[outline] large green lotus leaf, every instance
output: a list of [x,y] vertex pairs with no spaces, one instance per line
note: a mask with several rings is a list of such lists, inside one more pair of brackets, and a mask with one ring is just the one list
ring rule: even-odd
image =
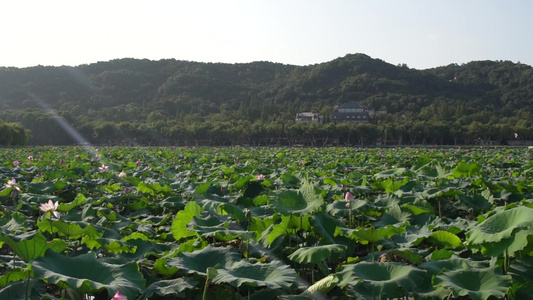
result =
[[502,239],[511,237],[511,236],[515,230],[526,230],[530,231],[533,226],[533,208],[529,208],[524,206],[520,206],[511,209],[499,212],[489,217],[466,233],[467,239],[469,243],[474,245],[495,242],[500,242]]
[[342,200],[334,201],[328,204],[326,208],[326,210],[330,215],[335,216],[349,216],[350,214],[351,213],[356,212],[368,204],[368,202],[364,200],[356,199],[349,201],[349,207],[346,207],[347,202]]
[[148,256],[153,255],[157,257],[160,256],[174,248],[175,244],[173,245],[169,243],[165,244],[158,243],[154,241],[137,239],[131,239],[127,240],[127,244],[131,245],[137,250],[133,253],[122,253],[117,256],[127,261],[136,261],[141,260]]
[[373,175],[373,178],[375,179],[390,178],[388,177],[398,176],[406,172],[406,169],[404,168],[397,168],[395,169],[391,169],[383,171],[380,172]]
[[256,287],[266,287],[270,289],[289,288],[296,280],[296,273],[293,269],[279,261],[273,261],[269,263],[260,263],[252,264],[245,260],[243,260],[233,264],[230,269],[221,269],[217,270],[217,274],[212,281],[215,283],[227,283],[235,287],[239,287],[243,284]]
[[366,204],[368,205],[381,210],[381,209],[388,208],[394,205],[396,205],[400,203],[402,199],[393,194],[381,194],[374,198],[374,202]]
[[440,260],[449,259],[453,256],[454,252],[452,251],[447,250],[443,249],[439,249],[432,252],[430,258],[428,258],[432,261],[438,261]]
[[[521,294],[527,292],[531,295],[533,292],[533,257],[527,256],[528,257],[514,259],[511,263],[508,274],[512,276],[513,280],[513,289],[515,293],[519,293]],[[515,297],[515,299],[521,299],[516,297]]]
[[1,229],[3,229],[7,231],[8,232],[22,232],[26,230],[26,228],[30,228],[33,227],[34,221],[28,218],[24,214],[17,212],[15,212],[11,214],[11,219],[7,222],[7,218],[3,218],[0,222],[2,224]]
[[261,236],[261,240],[263,241],[263,245],[268,246],[272,244],[278,237],[281,237],[296,233],[301,230],[310,230],[310,223],[309,221],[310,215],[302,216],[303,217],[295,216],[287,216],[285,215],[281,217],[281,223],[271,225],[268,229],[264,230]]
[[[45,295],[46,287],[44,281],[40,279],[31,279],[28,281],[20,281],[12,283],[4,288],[0,289],[0,299],[18,300],[37,299],[43,299]],[[25,293],[28,292],[28,295]]]
[[86,222],[80,221],[68,221],[58,220],[52,221],[48,219],[43,220],[38,222],[38,226],[41,231],[45,232],[49,232],[52,230],[61,234],[62,235],[72,239],[76,239],[82,237],[87,237],[93,239],[95,239],[102,236],[103,232],[99,232],[95,229],[94,225]]
[[0,288],[3,288],[7,286],[12,282],[21,281],[27,279],[29,274],[28,275],[28,270],[16,269],[12,270],[8,270],[3,272],[5,273],[0,277]]
[[340,253],[346,250],[346,246],[338,244],[330,244],[332,245],[327,245],[308,247],[303,247],[298,249],[287,257],[291,260],[300,263],[310,263],[317,264],[330,257],[333,252]]
[[410,212],[401,211],[403,210],[396,204],[387,209],[383,214],[378,222],[373,223],[377,227],[384,227],[388,225],[394,225],[400,223],[405,223],[409,221],[412,215]]
[[459,198],[461,202],[470,208],[477,209],[475,210],[488,211],[492,207],[491,203],[488,202],[487,199],[480,195],[476,194],[472,196],[464,195],[459,195]]
[[334,235],[343,235],[356,240],[363,244],[371,243],[375,243],[382,239],[388,239],[397,234],[402,234],[405,230],[406,226],[399,226],[387,225],[389,226],[378,228],[372,228],[374,227],[366,228],[352,229],[337,227]]
[[427,238],[431,233],[426,223],[426,225],[420,226],[407,226],[405,231],[401,235],[396,237],[395,242],[403,248],[410,248],[415,247]]
[[447,289],[453,292],[454,297],[467,296],[474,300],[485,300],[492,296],[498,298],[502,298],[505,296],[512,284],[512,279],[510,275],[501,275],[496,272],[497,265],[489,268],[479,269],[480,268],[472,269],[469,268],[444,272],[444,273],[436,276],[434,280],[435,286]]
[[192,221],[194,217],[199,217],[203,209],[195,202],[191,201],[185,206],[184,210],[178,212],[172,223],[172,233],[176,241],[178,241],[184,238],[198,236],[198,233],[193,231],[189,231],[188,227],[188,223]]
[[162,207],[176,209],[183,209],[185,206],[183,197],[175,196],[170,196],[160,201],[159,204]]
[[38,206],[42,203],[45,203],[49,201],[47,200],[52,200],[52,202],[61,201],[60,197],[49,195],[44,195],[28,193],[23,193],[19,195],[21,202],[26,203],[30,206],[35,206],[35,209],[39,210]]
[[313,184],[306,180],[298,191],[288,190],[284,190],[276,194],[270,201],[271,205],[273,206],[274,210],[284,215],[305,215],[310,213],[320,207],[324,202],[324,201],[321,195],[316,193]]
[[190,253],[184,252],[179,253],[176,257],[168,259],[167,264],[171,267],[176,267],[184,272],[183,273],[206,275],[207,268],[214,267],[227,268],[225,267],[230,266],[235,262],[241,260],[241,255],[233,248],[214,247],[210,245],[202,249]]
[[137,191],[138,191],[145,194],[153,195],[161,193],[168,193],[172,191],[172,190],[169,185],[161,186],[161,185],[157,183],[153,183],[151,184],[143,182],[139,182],[137,186]]
[[480,261],[475,261],[458,258],[454,258],[446,259],[435,261],[430,261],[419,264],[419,268],[426,270],[431,276],[438,274],[445,271],[460,270],[468,268],[484,268],[488,267],[488,262]]
[[47,249],[52,249],[53,251],[60,252],[67,248],[66,241],[59,239],[53,239],[49,243],[40,230],[33,232],[29,232],[17,235],[18,236],[0,235],[0,241],[5,243],[10,246],[14,253],[19,257],[26,262],[30,261],[44,255]]
[[6,188],[0,191],[0,197],[6,197],[10,196],[11,193],[14,188],[10,187],[11,188]]
[[159,274],[166,276],[171,276],[175,274],[178,270],[179,269],[175,267],[169,268],[166,266],[167,260],[168,259],[160,258],[158,260],[157,258],[154,264],[153,269],[153,270]]
[[456,235],[447,231],[441,230],[439,230],[434,232],[429,236],[428,240],[432,243],[442,246],[446,247],[461,248],[463,247],[463,244],[459,237]]
[[327,276],[316,282],[303,292],[301,295],[308,296],[315,296],[310,298],[312,299],[320,299],[319,295],[325,295],[335,287],[337,286],[339,282],[339,278],[336,276],[331,274]]
[[82,194],[77,194],[76,198],[71,202],[69,203],[61,203],[58,207],[58,211],[65,212],[67,212],[76,207],[82,205],[87,202],[87,198]]
[[414,267],[396,263],[383,263],[359,262],[361,263],[344,265],[337,274],[340,279],[340,286],[345,287],[349,285],[361,284],[375,295],[384,295],[390,298],[402,297],[411,292],[417,290],[417,283],[423,281],[426,275],[426,271],[418,269]]
[[186,290],[194,289],[198,286],[199,282],[194,278],[189,278],[185,277],[171,280],[163,280],[157,281],[148,286],[145,291],[143,295],[142,299],[147,299],[151,297],[155,294],[161,296],[186,297],[186,296],[183,292]]
[[201,235],[227,229],[228,225],[227,223],[228,219],[222,220],[224,216],[210,214],[204,217],[198,217],[194,216],[190,223],[188,225],[189,230],[199,233]]
[[451,170],[454,177],[458,178],[463,177],[472,177],[473,175],[477,175],[481,169],[481,165],[475,162],[470,162],[472,163],[459,163],[457,167],[456,168]]
[[129,263],[122,265],[110,264],[98,261],[93,253],[89,253],[74,257],[68,257],[51,251],[47,251],[46,255],[32,262],[35,277],[40,278],[45,278],[50,283],[56,284],[61,288],[69,287],[77,290],[81,293],[92,293],[104,289],[108,289],[108,295],[113,295],[120,290],[124,295],[130,299],[134,299],[144,289],[145,281],[136,263]]
[[195,192],[201,195],[205,195],[208,191],[212,184],[212,182],[210,181],[206,181],[208,182],[202,183],[200,184],[196,187]]
[[24,191],[31,193],[44,195],[51,194],[55,191],[55,187],[54,183],[50,181],[45,181],[47,182],[31,182],[24,184]]
[[510,237],[501,239],[499,242],[489,243],[484,243],[481,247],[481,251],[483,255],[496,257],[500,256],[504,256],[506,254],[511,257],[515,256],[517,252],[523,250],[528,244],[532,235],[533,233],[531,230],[519,230]]
[[325,213],[321,211],[311,216],[309,220],[312,230],[317,233],[317,236],[322,238],[324,244],[335,244],[339,238],[334,236],[335,230],[337,226],[342,226],[342,222],[338,219],[332,217]]
[[288,173],[283,173],[280,178],[284,185],[289,187],[293,187],[298,185],[299,183],[300,185],[300,180],[299,178]]

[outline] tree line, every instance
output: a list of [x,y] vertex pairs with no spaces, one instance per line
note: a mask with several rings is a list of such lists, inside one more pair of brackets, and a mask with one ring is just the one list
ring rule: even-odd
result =
[[11,123],[5,122],[0,119],[0,145],[11,146],[25,145],[31,136],[31,131],[26,129],[19,123]]
[[[453,144],[506,143],[532,140],[533,100],[533,67],[507,61],[476,61],[460,65],[455,64],[426,70],[411,69],[404,65],[396,66],[363,54],[350,54],[325,63],[306,66],[296,66],[265,62],[238,64],[201,63],[175,60],[151,60],[122,59],[72,67],[0,68],[0,119],[10,123],[18,123],[31,132],[25,139],[32,145],[66,145],[80,143],[79,139],[65,133],[65,122],[89,142],[99,144],[116,144],[120,143],[189,145],[194,144],[295,144],[316,145],[339,144],[345,145],[396,144]],[[334,105],[355,101],[371,109],[387,111],[385,115],[372,117],[369,123],[331,124]],[[312,111],[324,116],[324,124],[301,124],[294,121],[296,113]]]

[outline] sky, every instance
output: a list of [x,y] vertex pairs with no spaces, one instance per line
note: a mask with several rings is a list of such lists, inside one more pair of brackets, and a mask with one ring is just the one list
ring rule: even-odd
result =
[[479,60],[508,60],[533,65],[533,17],[533,1],[527,0],[402,0],[170,0],[47,0],[18,0],[0,2],[0,66],[21,68],[39,65],[50,66],[74,66],[124,58],[132,58],[156,60],[171,59],[203,62],[240,63],[267,61],[295,65],[310,65],[329,61],[347,54],[362,53],[392,64],[407,64],[409,68],[424,69]]

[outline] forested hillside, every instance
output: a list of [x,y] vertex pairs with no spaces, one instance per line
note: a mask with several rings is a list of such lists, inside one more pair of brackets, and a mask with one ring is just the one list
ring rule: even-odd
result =
[[[0,120],[19,123],[31,131],[30,144],[73,144],[82,142],[64,131],[67,123],[89,142],[100,144],[151,144],[188,145],[205,144],[218,145],[241,144],[298,144],[319,145],[335,143],[368,145],[377,143],[404,144],[509,143],[533,140],[533,68],[528,65],[506,61],[479,61],[424,70],[411,69],[405,65],[396,66],[363,54],[351,54],[325,63],[306,66],[286,65],[268,62],[255,62],[243,64],[199,63],[169,59],[157,61],[126,59],[69,67],[0,68]],[[376,116],[368,123],[334,125],[330,122],[334,106],[354,100],[371,109],[387,111],[384,115]],[[324,116],[324,124],[294,123],[296,112],[314,111]]]

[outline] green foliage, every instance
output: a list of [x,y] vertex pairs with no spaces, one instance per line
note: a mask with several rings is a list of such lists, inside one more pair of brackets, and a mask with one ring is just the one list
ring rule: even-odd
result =
[[[131,299],[199,298],[227,299],[314,298],[349,299],[400,298],[440,299],[468,297],[472,299],[527,299],[533,289],[533,260],[531,150],[524,148],[334,148],[230,147],[218,148],[131,147],[40,147],[30,148],[9,148],[0,153],[0,270],[0,299],[108,299],[119,290]],[[59,206],[46,206],[50,199]]]
[[[267,62],[235,64],[220,64],[165,60],[158,61],[123,59],[71,67],[0,68],[0,120],[0,145],[70,145],[87,141],[102,144],[122,144],[229,145],[240,144],[263,145],[287,145],[302,144],[317,146],[333,143],[368,145],[378,142],[392,144],[483,144],[489,142],[506,143],[533,139],[532,122],[532,98],[533,74],[531,66],[507,61],[477,61],[461,65],[452,65],[426,70],[417,70],[390,64],[363,54],[349,54],[329,62],[308,66],[293,66]],[[372,116],[370,123],[331,124],[334,106],[354,100],[374,111],[387,111],[386,115]],[[294,122],[295,114],[311,110],[324,116],[324,124],[303,124]],[[72,126],[80,136],[65,128],[65,124]]]

